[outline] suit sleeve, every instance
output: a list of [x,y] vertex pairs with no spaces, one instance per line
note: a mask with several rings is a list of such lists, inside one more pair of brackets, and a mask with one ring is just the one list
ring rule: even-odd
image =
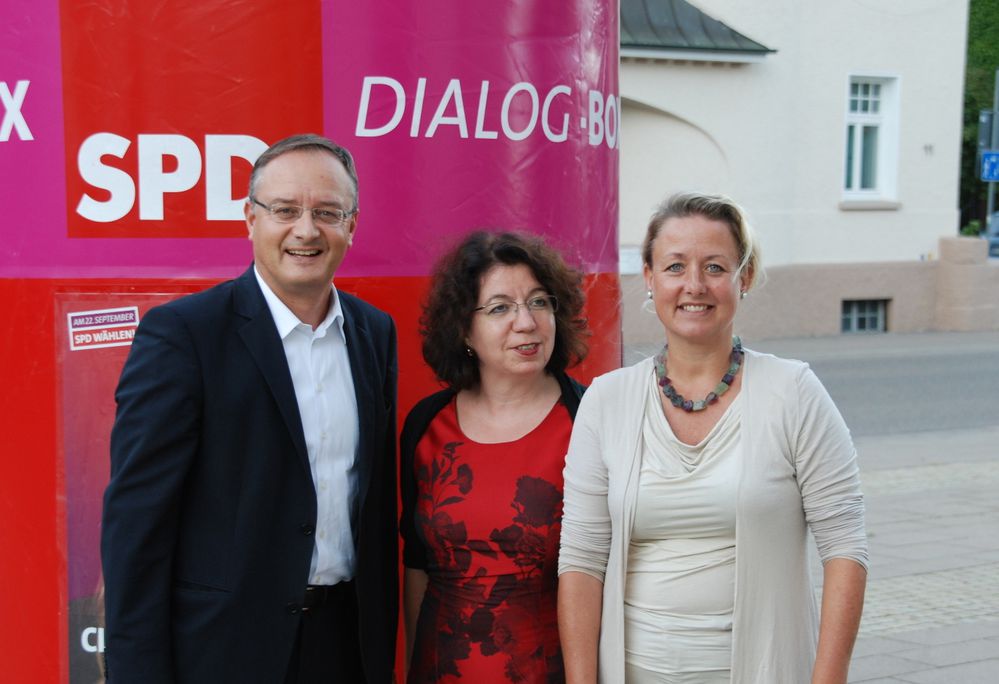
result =
[[110,482],[105,492],[102,522],[101,551],[105,582],[106,654],[109,682],[172,682],[174,677],[171,653],[170,614],[173,556],[177,537],[181,492],[186,475],[198,449],[202,398],[199,366],[188,329],[178,315],[169,307],[157,307],[146,313],[138,329],[116,391],[117,412],[110,440],[111,463]]
[[379,631],[384,651],[376,658],[379,667],[384,669],[381,675],[369,670],[369,682],[392,681],[391,660],[395,652],[399,606],[398,538],[397,439],[396,429],[398,368],[397,355],[397,335],[394,321],[386,314],[387,324],[385,332],[387,342],[384,346],[386,372],[382,390],[387,414],[387,423],[382,439],[379,470],[381,477],[371,485],[379,488],[378,499],[381,503],[376,509],[377,547],[382,550],[379,573],[382,579],[381,591],[383,595],[382,603],[384,610],[376,619],[375,629]]
[[[386,382],[383,390],[389,422],[383,438],[382,455],[385,475],[382,500],[388,503],[385,507],[382,520],[383,540],[387,547],[396,551],[391,559],[393,569],[398,565],[398,542],[397,507],[398,495],[396,475],[397,469],[397,395],[398,387],[397,334],[394,321],[387,316],[389,322]],[[398,584],[395,580],[391,589],[393,597],[398,595]]]

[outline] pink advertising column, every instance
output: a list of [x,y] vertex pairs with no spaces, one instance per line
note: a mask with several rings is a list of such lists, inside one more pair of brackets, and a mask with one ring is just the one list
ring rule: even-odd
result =
[[[330,2],[323,5],[323,130],[352,149],[366,181],[360,195],[360,235],[342,274],[370,278],[389,291],[368,293],[396,315],[405,343],[403,367],[420,366],[415,328],[418,298],[435,257],[457,237],[474,228],[518,229],[542,233],[588,274],[589,317],[594,329],[589,360],[582,370],[583,377],[620,365],[617,271],[618,153],[619,110],[617,96],[618,3],[594,0],[560,3],[558,9],[527,3],[461,3],[433,0],[419,3]],[[425,385],[410,382],[400,390],[403,409],[417,400]],[[402,287],[399,278],[412,279],[412,287]],[[377,237],[365,240],[365,231],[377,232]]]
[[0,307],[3,312],[0,489],[0,639],[12,654],[3,665],[3,681],[95,682],[103,643],[99,541],[101,497],[108,473],[107,441],[114,410],[113,390],[137,323],[150,306],[239,274],[251,260],[241,208],[251,163],[268,145],[293,132],[319,131],[352,150],[361,176],[359,232],[336,280],[338,287],[358,294],[394,315],[400,332],[400,413],[437,386],[420,356],[417,322],[431,264],[440,251],[471,228],[516,229],[543,234],[586,274],[591,356],[573,373],[583,381],[620,364],[617,274],[618,156],[618,6],[615,0],[578,0],[561,3],[376,3],[349,1],[214,0],[166,5],[118,1],[0,0]]

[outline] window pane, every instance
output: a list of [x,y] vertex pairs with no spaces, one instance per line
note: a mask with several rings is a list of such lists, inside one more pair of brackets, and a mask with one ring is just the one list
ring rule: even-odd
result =
[[861,189],[875,189],[877,181],[877,162],[878,128],[875,126],[864,126],[862,134],[861,181],[860,185]]
[[880,84],[872,84],[872,93],[873,97],[878,98],[880,95]]
[[852,82],[850,86],[850,91],[852,96],[856,97],[858,95],[859,91],[859,83],[855,82]]
[[841,329],[843,333],[885,332],[887,328],[886,319],[887,300],[842,300]]
[[848,190],[853,188],[853,175],[854,153],[854,139],[855,125],[849,125],[847,132],[846,161],[846,173],[845,186]]

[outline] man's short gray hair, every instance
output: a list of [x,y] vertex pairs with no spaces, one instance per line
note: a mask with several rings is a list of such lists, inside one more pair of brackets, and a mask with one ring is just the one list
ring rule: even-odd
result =
[[250,178],[248,193],[251,200],[255,198],[261,170],[269,163],[279,156],[293,151],[310,150],[329,152],[342,163],[353,185],[354,195],[354,210],[358,205],[358,182],[356,170],[352,156],[348,150],[329,139],[317,134],[308,133],[294,135],[283,139],[273,144],[258,157],[253,167]]

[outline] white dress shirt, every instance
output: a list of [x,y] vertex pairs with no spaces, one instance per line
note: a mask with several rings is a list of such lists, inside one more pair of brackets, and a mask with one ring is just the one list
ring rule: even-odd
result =
[[301,321],[271,290],[254,267],[256,277],[282,340],[295,392],[306,443],[318,510],[314,547],[309,578],[309,584],[330,585],[354,578],[355,560],[351,516],[358,486],[355,462],[359,436],[358,411],[343,327],[344,319],[336,289],[331,286],[331,305],[325,318],[316,329]]

